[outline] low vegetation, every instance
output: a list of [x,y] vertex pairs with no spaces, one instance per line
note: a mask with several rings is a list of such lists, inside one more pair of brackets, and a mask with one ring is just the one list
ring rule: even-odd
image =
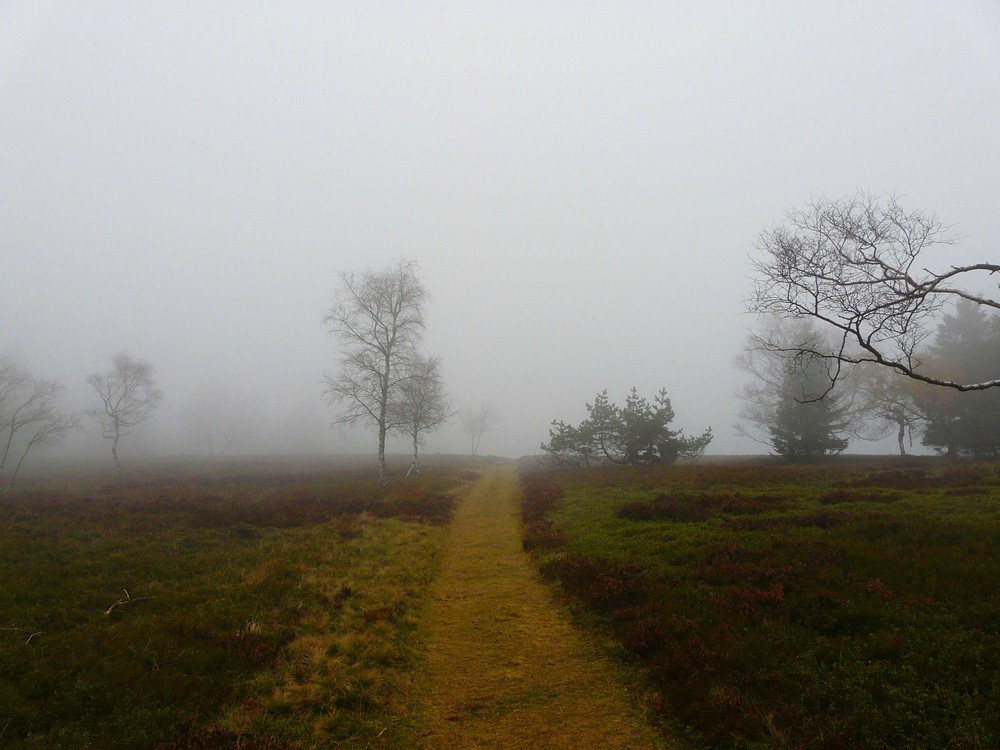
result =
[[407,746],[406,689],[414,644],[412,636],[453,505],[448,490],[469,475],[436,467],[383,493],[367,471],[237,467],[148,471],[109,485],[75,476],[64,488],[47,481],[0,504],[0,675],[0,745],[18,748],[275,748]]
[[621,658],[641,665],[650,706],[696,748],[986,748],[1000,744],[1000,673],[1000,577],[995,566],[1000,545],[1000,467],[986,464],[952,464],[931,460],[902,463],[841,463],[812,466],[730,465],[641,469],[609,468],[524,474],[524,547],[533,550],[543,573],[561,584],[585,622],[611,632]]

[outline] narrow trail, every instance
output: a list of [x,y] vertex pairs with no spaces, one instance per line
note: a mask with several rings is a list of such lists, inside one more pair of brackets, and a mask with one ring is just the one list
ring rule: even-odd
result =
[[452,525],[447,551],[424,620],[426,663],[414,686],[423,727],[420,748],[538,748],[611,749],[667,747],[638,715],[606,657],[567,622],[521,548],[516,502],[518,493],[515,466],[509,465],[489,470],[461,496]]

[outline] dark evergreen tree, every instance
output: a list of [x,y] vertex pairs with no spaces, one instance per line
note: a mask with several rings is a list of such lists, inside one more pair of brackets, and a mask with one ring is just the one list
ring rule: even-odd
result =
[[589,416],[577,427],[555,420],[550,431],[550,441],[540,447],[555,463],[587,466],[610,463],[623,465],[670,464],[679,459],[693,460],[702,454],[712,438],[710,427],[699,437],[685,437],[682,430],[671,430],[668,426],[675,416],[665,390],[661,390],[652,401],[640,396],[634,387],[628,396],[624,408],[611,403],[606,391],[599,393],[592,404],[585,404]]
[[775,455],[790,461],[812,460],[843,451],[849,443],[852,416],[847,399],[840,390],[834,390],[836,361],[822,354],[829,346],[808,321],[771,321],[771,328],[764,334],[769,342],[777,342],[777,347],[759,347],[760,335],[751,335],[744,353],[736,360],[739,367],[754,376],[754,381],[744,386],[738,395],[746,401],[740,415],[757,429],[749,430],[738,424],[737,429],[755,440],[769,445]]
[[[926,420],[922,443],[946,455],[968,455],[978,458],[1000,457],[1000,393],[996,390],[956,393],[927,386],[919,390],[918,398]],[[986,307],[962,300],[956,305],[952,314],[945,315],[938,329],[934,345],[929,350],[929,360],[925,366],[929,371],[966,378],[982,378],[985,373],[996,372],[1000,366],[1000,315],[988,312]]]
[[823,382],[827,369],[816,360],[807,367],[801,367],[802,362],[790,362],[781,385],[780,398],[776,400],[771,421],[767,426],[772,448],[777,455],[789,461],[807,461],[842,452],[848,446],[849,440],[842,435],[848,427],[847,413],[839,393],[831,390],[821,397],[827,386]]

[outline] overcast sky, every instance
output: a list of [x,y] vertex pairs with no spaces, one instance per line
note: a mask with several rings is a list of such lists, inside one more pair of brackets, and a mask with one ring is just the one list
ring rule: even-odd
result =
[[[687,433],[716,432],[710,453],[759,452],[761,448],[736,434],[740,374],[731,365],[753,320],[742,309],[749,288],[747,258],[760,231],[815,197],[892,191],[910,208],[932,209],[965,239],[938,257],[997,260],[1000,237],[1000,5],[992,0],[925,2],[457,2],[449,3],[57,2],[5,0],[0,7],[0,349],[44,376],[61,378],[74,402],[86,406],[85,376],[106,369],[119,348],[153,363],[167,398],[155,420],[160,442],[179,452],[197,394],[221,392],[259,403],[258,445],[277,450],[374,451],[374,439],[327,429],[336,412],[321,403],[321,374],[337,369],[337,344],[320,323],[343,270],[383,267],[400,256],[418,260],[431,299],[425,349],[440,356],[456,407],[492,403],[503,421],[482,439],[482,452],[516,456],[537,451],[553,418],[579,422],[586,402],[604,387],[619,402],[633,384],[649,396],[665,385]],[[428,440],[429,451],[464,451],[462,431],[453,427]]]

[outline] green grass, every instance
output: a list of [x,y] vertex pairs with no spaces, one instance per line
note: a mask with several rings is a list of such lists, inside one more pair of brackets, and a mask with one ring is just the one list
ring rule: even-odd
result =
[[214,470],[160,467],[108,486],[86,476],[32,482],[31,491],[8,496],[0,511],[0,746],[19,748],[264,748],[405,746],[409,730],[404,711],[415,625],[437,562],[453,500],[444,493],[468,476],[438,466],[411,482],[397,479],[387,495],[379,492],[369,473],[345,470],[263,470],[232,466]]
[[[620,657],[642,665],[654,694],[650,702],[695,746],[718,748],[992,748],[1000,745],[1000,518],[1000,466],[927,461],[889,464],[826,464],[814,467],[744,466],[679,467],[645,471],[606,469],[538,475],[525,484],[528,505],[535,494],[557,498],[545,519],[526,523],[526,547],[535,547],[543,571],[560,582],[579,604],[585,621],[614,633]],[[539,524],[550,524],[539,537]]]

